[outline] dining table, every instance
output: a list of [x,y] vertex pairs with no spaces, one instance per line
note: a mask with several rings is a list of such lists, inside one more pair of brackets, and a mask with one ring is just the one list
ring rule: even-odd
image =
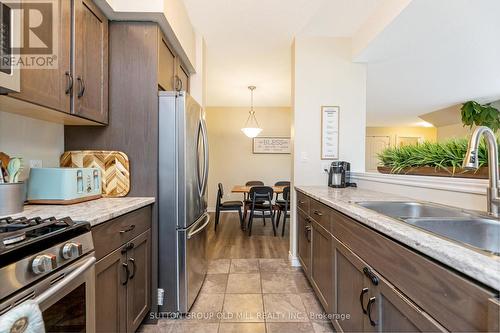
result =
[[[250,189],[254,186],[237,185],[233,186],[231,193],[241,193],[246,194],[250,192]],[[275,194],[276,193],[283,193],[283,191],[286,186],[271,186]]]

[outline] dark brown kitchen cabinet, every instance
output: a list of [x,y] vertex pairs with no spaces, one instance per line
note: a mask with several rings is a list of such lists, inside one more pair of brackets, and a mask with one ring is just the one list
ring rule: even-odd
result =
[[335,292],[336,314],[349,315],[349,318],[342,317],[335,320],[336,326],[345,332],[362,332],[364,324],[364,311],[361,304],[366,302],[368,296],[369,288],[368,282],[363,272],[363,263],[338,241],[334,241],[332,245],[336,277]]
[[158,85],[160,89],[166,91],[173,91],[174,89],[175,74],[176,68],[176,58],[174,53],[173,53],[168,45],[168,43],[162,33],[158,31],[159,38],[158,45]]
[[311,253],[311,235],[312,231],[311,220],[305,213],[300,210],[297,211],[298,229],[298,257],[301,263],[303,270],[308,277],[310,275]]
[[149,309],[151,304],[150,282],[151,278],[151,233],[149,229],[148,231],[135,238],[127,245],[130,249],[127,253],[127,262],[130,272],[130,277],[127,284],[127,325],[128,331],[133,332],[138,328]]
[[96,332],[126,332],[127,304],[126,300],[127,296],[127,288],[124,284],[126,273],[124,264],[126,264],[126,255],[121,253],[121,249],[117,249],[96,263],[96,277],[95,281],[96,285]]
[[[49,108],[66,113],[70,113],[71,109],[71,46],[71,1],[59,1],[57,20],[58,26],[58,40],[52,42],[57,45],[57,67],[52,69],[37,69],[21,68],[20,73],[20,92],[16,93],[10,93],[9,96],[25,101],[33,103]],[[21,1],[21,6],[27,5]]]
[[88,0],[74,0],[75,30],[74,43],[75,47],[74,52],[74,61],[75,65],[74,76],[74,114],[86,118],[106,124],[108,121],[108,20],[92,1]]
[[178,91],[184,90],[185,91],[190,92],[189,81],[189,72],[184,67],[179,58],[172,50],[162,32],[158,29],[158,86],[160,90],[169,91],[177,90]]
[[349,320],[336,319],[336,326],[344,332],[446,332],[446,330],[399,292],[373,269],[359,258],[340,242],[336,241],[334,249],[335,255],[337,281],[336,286],[336,294],[337,314],[350,314]]
[[96,332],[135,332],[138,328],[151,307],[151,281],[152,277],[151,266],[151,207],[145,207],[95,226],[92,230],[97,259],[96,270]]
[[[448,267],[433,260],[408,247],[403,245],[332,208],[328,207],[303,193],[297,192],[298,257],[317,296],[326,312],[335,314],[332,321],[338,332],[437,332],[456,331],[479,332],[499,332],[500,322],[500,302],[498,298],[498,290],[494,290],[456,273]],[[328,235],[331,236],[331,261],[326,261],[328,250]],[[305,242],[308,227],[312,225],[312,236],[309,243]],[[331,292],[328,291],[328,275],[332,284]],[[328,295],[332,301],[325,301]]]
[[181,61],[177,61],[176,76],[176,90],[179,91],[183,90],[188,92],[189,93],[190,92],[189,79],[189,73],[183,66],[180,62]]
[[2,99],[2,103],[13,112],[40,119],[57,122],[61,122],[68,125],[100,125],[108,123],[108,20],[91,0],[58,0],[58,31],[56,43],[57,47],[57,67],[53,69],[21,69],[20,93],[9,93],[8,96],[28,103],[21,104]]
[[334,259],[332,251],[333,236],[317,222],[313,219],[312,224],[312,247],[310,271],[310,277],[311,283],[318,296],[318,297],[326,312],[330,312],[333,311],[332,303],[333,299],[334,269]]

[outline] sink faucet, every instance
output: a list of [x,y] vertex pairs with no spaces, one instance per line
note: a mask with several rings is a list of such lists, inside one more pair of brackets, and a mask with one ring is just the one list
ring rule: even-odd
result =
[[485,136],[487,145],[488,153],[489,179],[489,185],[487,194],[488,208],[488,212],[498,218],[500,214],[500,194],[498,185],[500,181],[499,170],[498,146],[496,137],[493,131],[489,128],[485,126],[480,126],[475,129],[470,139],[466,156],[463,162],[463,168],[468,169],[476,169],[479,167],[478,152],[478,148],[481,136]]

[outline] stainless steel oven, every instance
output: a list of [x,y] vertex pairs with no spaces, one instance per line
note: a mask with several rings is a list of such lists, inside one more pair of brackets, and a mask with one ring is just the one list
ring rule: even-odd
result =
[[81,258],[70,265],[52,274],[38,282],[33,286],[22,291],[0,304],[0,315],[6,314],[10,310],[28,300],[34,300],[38,305],[42,313],[46,332],[95,332],[95,273],[94,268],[96,260],[92,253]]

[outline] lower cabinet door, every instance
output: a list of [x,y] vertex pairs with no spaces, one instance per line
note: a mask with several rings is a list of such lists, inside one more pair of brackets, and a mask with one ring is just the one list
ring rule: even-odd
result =
[[367,305],[367,315],[365,321],[365,331],[384,332],[446,332],[447,330],[414,304],[377,273],[376,273],[378,284],[370,292]]
[[304,271],[307,276],[310,276],[311,252],[311,225],[309,217],[304,213],[300,210],[297,210],[298,224],[298,256]]
[[129,277],[126,294],[127,302],[127,332],[135,332],[149,310],[151,305],[151,231],[149,230],[135,238],[128,243],[127,262],[129,270]]
[[126,263],[126,256],[121,253],[121,249],[117,249],[97,262],[96,267],[96,331],[104,333],[115,332],[126,332],[127,290],[126,282],[127,278]]
[[366,306],[371,287],[370,283],[363,272],[364,265],[362,261],[358,258],[339,241],[334,240],[333,250],[334,254],[336,277],[335,294],[337,319],[334,321],[337,331],[341,330],[344,332],[362,332],[364,329],[364,325]]
[[312,223],[312,248],[311,279],[312,284],[325,311],[328,313],[333,311],[332,303],[333,297],[334,272],[333,268],[334,258],[332,252],[333,248],[332,244],[333,240],[333,236],[320,225],[314,221]]

